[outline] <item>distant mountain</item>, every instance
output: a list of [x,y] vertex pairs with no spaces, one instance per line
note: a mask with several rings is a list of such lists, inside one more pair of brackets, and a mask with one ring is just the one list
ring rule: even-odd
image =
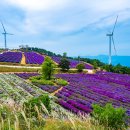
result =
[[[120,64],[124,66],[130,67],[130,56],[112,56],[112,64],[115,65]],[[97,59],[105,63],[108,63],[108,56],[104,55],[100,55],[96,56],[84,56],[83,58]]]

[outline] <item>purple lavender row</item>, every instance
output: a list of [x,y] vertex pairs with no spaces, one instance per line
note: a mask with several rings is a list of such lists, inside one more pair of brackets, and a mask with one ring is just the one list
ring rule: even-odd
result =
[[109,82],[113,82],[119,84],[127,86],[127,87],[130,91],[130,75],[124,74],[120,74],[108,72],[99,72],[94,76],[97,78],[103,80],[105,80]]
[[57,102],[65,108],[73,112],[74,113],[79,114],[83,114],[85,113],[81,110],[76,108],[70,104],[62,100],[60,100]]
[[22,58],[22,52],[5,52],[1,54],[0,55],[0,62],[9,62],[16,63],[20,63]]
[[44,61],[44,57],[41,55],[34,52],[24,52],[25,57],[26,59],[26,63],[29,64],[42,64]]
[[[97,78],[95,78],[95,75],[91,75],[79,74],[80,75],[76,74],[78,75],[72,75],[72,78],[71,77],[71,75],[67,75],[67,76],[71,78],[72,79],[71,80],[67,78],[65,79],[69,81],[72,86],[74,84],[75,86],[76,79],[73,78],[77,78],[81,77],[79,83],[80,81],[80,86],[86,86],[83,84],[87,84],[86,88],[87,87],[88,87],[94,91],[97,91],[97,93],[99,89],[101,95],[101,93],[103,93],[107,96],[111,98],[112,98],[123,101],[124,102],[129,102],[130,100],[130,91],[128,91],[126,87],[121,85],[109,83],[108,81],[103,81]],[[70,82],[73,80],[75,80],[75,82]]]
[[46,91],[50,93],[52,93],[61,88],[59,87],[61,86],[57,86],[45,85],[41,85],[37,83],[34,84],[43,90]]
[[[97,76],[95,79],[95,75],[81,74],[59,74],[55,76],[65,79],[70,82],[70,85],[64,88],[55,95],[58,97],[60,101],[61,99],[65,101],[72,106],[75,107],[74,104],[70,104],[69,100],[72,100],[76,102],[86,106],[88,109],[88,106],[91,110],[91,105],[94,103],[98,103],[102,105],[104,105],[108,102],[110,102],[114,105],[113,106],[117,107],[121,106],[127,110],[127,113],[130,117],[130,92],[126,87],[119,84],[112,83],[105,80],[98,79]],[[81,109],[82,111],[82,108]]]
[[19,76],[21,78],[25,79],[29,79],[30,77],[37,76],[40,74],[38,73],[15,73],[15,75]]
[[[48,92],[51,93],[55,92],[56,90],[60,89],[60,86],[55,86],[47,85],[43,85],[36,83],[33,84],[35,85],[43,90]],[[38,73],[16,73],[14,74],[24,79],[29,79],[30,77],[37,76],[40,74]]]

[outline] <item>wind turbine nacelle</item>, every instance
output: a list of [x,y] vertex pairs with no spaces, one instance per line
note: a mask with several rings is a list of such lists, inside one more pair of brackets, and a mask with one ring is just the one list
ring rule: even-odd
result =
[[113,36],[113,34],[106,34],[106,36]]

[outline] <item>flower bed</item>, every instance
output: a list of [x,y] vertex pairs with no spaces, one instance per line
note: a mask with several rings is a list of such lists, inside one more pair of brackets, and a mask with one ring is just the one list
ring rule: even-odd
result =
[[[67,103],[67,106],[65,106],[69,109],[68,104],[74,107],[80,111],[81,110],[85,112],[91,112],[92,108],[92,104],[95,103],[99,104],[104,105],[109,102],[111,102],[115,108],[121,106],[126,109],[129,116],[130,116],[130,92],[127,87],[123,85],[118,83],[118,84],[114,82],[115,83],[109,81],[104,78],[104,80],[99,78],[101,77],[99,76],[98,78],[98,74],[94,75],[84,74],[59,74],[55,76],[58,77],[65,79],[69,82],[69,86],[64,87],[64,88],[55,95],[56,96],[60,99],[58,100],[59,104],[61,104],[60,101],[62,100]],[[70,110],[73,111],[71,108]],[[112,76],[111,77],[112,79]],[[109,77],[108,78],[109,80]]]
[[37,87],[33,85],[28,83],[22,79],[13,74],[0,74],[0,100],[1,102],[5,102],[10,99],[14,101],[17,104],[21,104],[27,100],[33,97],[33,96],[37,96],[41,95],[46,92],[44,91],[43,91]]
[[44,57],[41,55],[37,53],[33,52],[24,52],[24,54],[26,59],[26,63],[29,64],[42,64],[44,61]]
[[[69,59],[70,63],[70,68],[76,68],[77,64],[79,64],[79,61],[71,59]],[[61,59],[61,57],[53,56],[52,58],[55,62],[59,64],[59,63]],[[80,63],[84,63],[85,65],[85,69],[93,69],[93,66],[86,63],[80,61]]]
[[16,73],[14,74],[24,79],[29,79],[30,77],[37,76],[40,74],[38,73]]
[[[44,85],[39,83],[41,82],[38,83],[36,82],[32,83],[38,87],[38,88],[42,88],[41,89],[50,93],[52,93],[56,91],[61,88],[61,85]],[[16,73],[14,74],[21,78],[25,79],[29,79],[31,77],[41,75],[38,73]],[[41,79],[41,81],[42,81],[42,80]]]
[[20,63],[20,62],[22,58],[22,52],[5,52],[1,54],[0,55],[0,62],[9,62],[16,63]]

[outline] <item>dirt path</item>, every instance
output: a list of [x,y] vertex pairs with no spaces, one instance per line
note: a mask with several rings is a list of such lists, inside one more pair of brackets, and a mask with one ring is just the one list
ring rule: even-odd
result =
[[61,88],[57,90],[51,94],[53,96],[61,90],[62,90],[63,87],[61,87]]
[[26,63],[26,61],[24,53],[22,53],[22,57],[21,64],[25,65]]

